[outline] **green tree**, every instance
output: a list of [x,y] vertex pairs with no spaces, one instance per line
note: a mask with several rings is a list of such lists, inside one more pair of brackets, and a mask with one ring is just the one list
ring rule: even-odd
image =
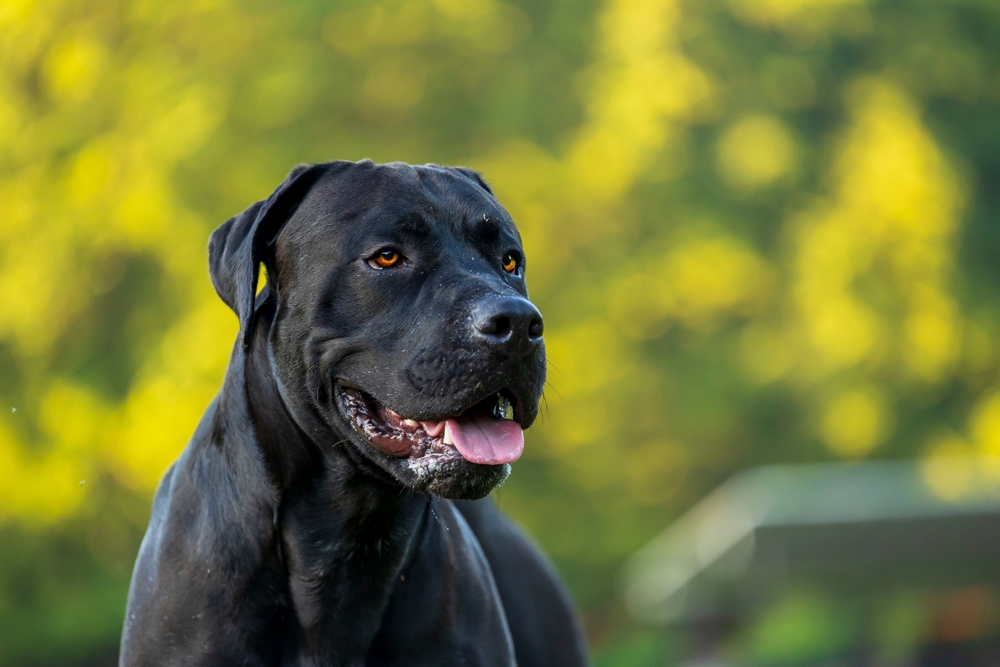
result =
[[[985,0],[733,0],[714,2],[667,0],[411,0],[262,3],[231,0],[121,1],[9,0],[0,9],[0,522],[0,662],[97,660],[114,653],[129,571],[153,489],[219,385],[237,324],[207,280],[205,243],[211,228],[271,190],[294,163],[339,158],[463,164],[483,171],[523,229],[532,295],[545,314],[551,376],[544,414],[499,501],[549,550],[582,604],[598,652],[610,652],[624,628],[615,603],[619,561],[732,471],[756,463],[926,456],[928,479],[943,496],[960,494],[973,478],[934,464],[958,453],[1000,457],[998,264],[1000,200],[992,184],[1000,172],[1000,8]],[[974,474],[1000,474],[992,463]]]

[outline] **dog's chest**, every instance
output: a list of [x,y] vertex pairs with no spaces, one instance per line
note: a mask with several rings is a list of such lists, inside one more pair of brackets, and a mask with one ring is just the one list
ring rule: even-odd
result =
[[[450,665],[506,667],[514,666],[511,636],[492,574],[473,533],[448,501],[433,499],[417,519],[408,540],[395,530],[395,538],[364,545],[326,544],[314,542],[306,555],[300,547],[290,549],[292,597],[309,664],[422,665]],[[305,556],[326,558],[324,563],[302,560]]]

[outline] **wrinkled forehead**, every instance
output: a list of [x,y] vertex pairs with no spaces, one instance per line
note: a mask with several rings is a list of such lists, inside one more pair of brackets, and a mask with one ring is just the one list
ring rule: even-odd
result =
[[402,163],[376,164],[365,162],[337,165],[314,186],[279,236],[280,241],[294,245],[316,242],[323,236],[328,241],[332,232],[340,243],[360,242],[373,234],[405,233],[411,235],[447,236],[472,242],[479,238],[509,236],[519,243],[520,238],[509,215],[473,173],[431,165],[415,166]]

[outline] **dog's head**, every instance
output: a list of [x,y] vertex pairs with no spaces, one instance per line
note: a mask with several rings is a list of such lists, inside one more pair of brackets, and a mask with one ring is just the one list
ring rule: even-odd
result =
[[[269,303],[274,312],[267,343],[271,369],[289,411],[307,434],[328,431],[323,447],[347,446],[411,489],[454,498],[480,498],[504,480],[523,447],[523,432],[536,418],[545,376],[542,316],[527,298],[521,241],[513,221],[478,174],[463,168],[338,162],[296,168],[267,200],[257,203],[213,232],[210,245],[210,272],[217,292],[241,317],[241,346],[249,346],[255,331],[255,309]],[[259,264],[266,266],[267,288],[255,301]]]

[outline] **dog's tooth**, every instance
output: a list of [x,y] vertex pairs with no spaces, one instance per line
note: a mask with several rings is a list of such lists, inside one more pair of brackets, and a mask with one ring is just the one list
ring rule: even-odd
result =
[[513,407],[507,398],[500,396],[495,407],[494,405],[493,416],[499,419],[513,419]]
[[446,421],[444,428],[443,443],[449,445],[454,445],[451,429]]
[[433,438],[437,438],[442,432],[445,426],[445,421],[435,422],[426,422],[420,422],[420,424],[428,435]]
[[417,428],[420,424],[415,420],[409,419],[405,419],[401,422],[409,427],[413,428]]

